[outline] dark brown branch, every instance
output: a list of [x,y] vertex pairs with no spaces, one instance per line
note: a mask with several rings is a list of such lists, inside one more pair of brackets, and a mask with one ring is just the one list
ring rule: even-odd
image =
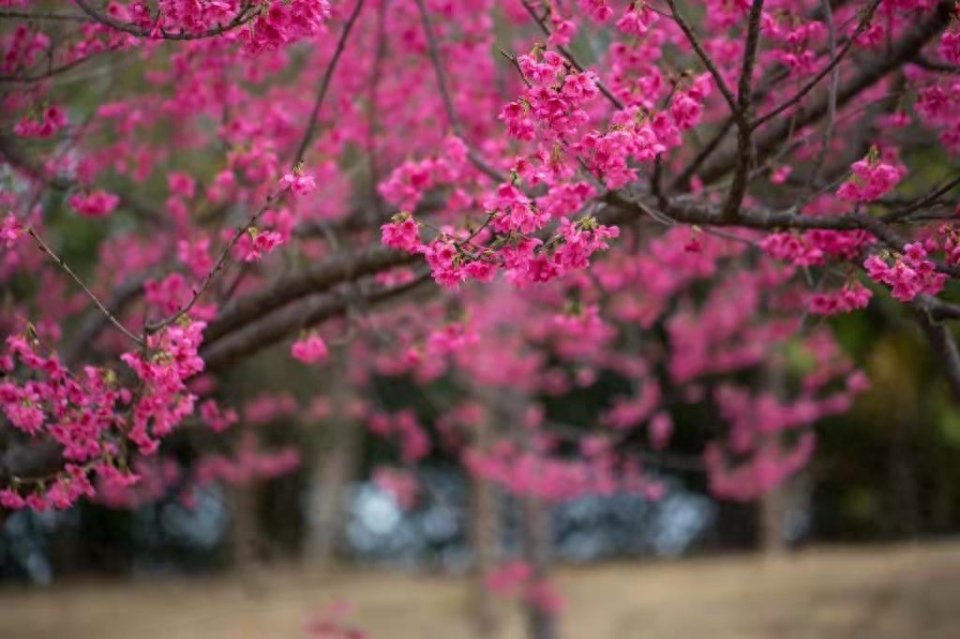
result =
[[679,11],[674,0],[666,0],[674,19],[692,46],[695,52],[713,78],[718,88],[730,107],[731,112],[736,118],[739,111],[737,100],[728,86],[719,70],[712,59],[703,47],[698,36]]
[[734,118],[728,117],[720,128],[710,140],[697,154],[694,158],[680,173],[672,182],[670,188],[672,190],[688,190],[690,181],[700,167],[709,157],[713,153],[717,150],[727,134],[734,125]]
[[299,303],[282,308],[259,318],[253,323],[214,344],[205,344],[201,351],[207,370],[213,372],[221,370],[234,362],[294,336],[300,331],[307,329],[330,319],[344,315],[353,303],[360,299],[365,305],[374,306],[413,292],[430,281],[429,272],[422,272],[409,282],[392,286],[379,285],[368,282],[366,286],[359,286],[357,291],[342,291],[313,296]]
[[905,218],[915,211],[933,204],[940,198],[945,195],[958,186],[960,186],[960,175],[940,186],[930,193],[907,206],[891,212],[881,218],[885,222],[890,223]]
[[910,61],[913,63],[927,70],[953,74],[960,74],[960,65],[956,65],[935,61],[918,54]]
[[[934,11],[881,56],[864,66],[858,73],[842,84],[837,95],[837,108],[842,107],[888,74],[900,68],[903,63],[915,56],[918,51],[948,24],[952,10],[949,2],[941,2]],[[825,94],[820,96],[801,113],[794,118],[779,118],[753,138],[758,162],[762,161],[788,140],[792,120],[796,121],[794,127],[796,131],[818,121],[828,113],[830,96]],[[709,184],[721,178],[736,166],[736,149],[728,149],[720,152],[704,165],[700,174],[704,182]]]
[[90,22],[89,17],[73,13],[64,13],[48,11],[36,11],[32,12],[13,10],[0,11],[0,19],[14,19],[37,20],[59,21],[82,22]]
[[254,321],[263,315],[309,295],[325,292],[353,277],[361,277],[381,272],[400,265],[412,263],[418,257],[385,247],[377,246],[361,251],[351,251],[337,254],[312,266],[305,271],[280,279],[267,288],[238,298],[223,308],[217,319],[208,326],[204,334],[205,343],[210,344]]
[[941,363],[948,383],[956,401],[960,401],[960,357],[955,336],[948,326],[936,320],[928,303],[921,299],[914,303],[917,319],[927,335],[937,359]]
[[825,78],[846,56],[850,49],[868,25],[881,0],[873,0],[868,7],[865,15],[854,32],[847,40],[843,47],[833,57],[823,69],[810,80],[792,97],[751,123],[751,126],[755,129],[769,121],[787,109],[797,104]]
[[[258,15],[257,11],[253,10],[256,5],[252,3],[244,3],[234,18],[228,24],[193,33],[189,32],[169,33],[161,31],[158,39],[181,41],[194,40],[219,36],[242,26],[253,19]],[[145,37],[156,38],[153,29],[143,29],[131,24],[116,20],[110,16],[98,11],[86,0],[74,0],[81,10],[96,22],[138,37]]]
[[738,126],[737,147],[737,164],[733,180],[721,215],[732,222],[736,220],[746,192],[751,162],[751,130],[748,124],[750,117],[752,90],[752,77],[756,59],[764,0],[753,0],[748,21],[748,30],[738,86],[737,104],[733,116]]
[[918,296],[919,302],[928,310],[932,318],[937,321],[946,320],[953,320],[960,319],[960,304],[945,301],[935,297],[926,294]]

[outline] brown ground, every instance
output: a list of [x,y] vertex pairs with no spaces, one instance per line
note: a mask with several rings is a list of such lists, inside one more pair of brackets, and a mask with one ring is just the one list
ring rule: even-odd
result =
[[[706,559],[660,564],[622,564],[563,571],[560,584],[570,603],[562,624],[562,639],[753,639],[758,638],[797,639],[955,639],[960,638],[960,542],[914,547],[891,547],[862,550],[815,550],[774,561],[753,557]],[[303,639],[302,624],[334,598],[344,598],[356,603],[355,621],[376,639],[457,639],[471,636],[467,622],[468,590],[463,579],[366,572],[321,577],[304,571],[276,570],[261,576],[262,593],[253,594],[234,579],[162,580],[133,584],[80,583],[46,590],[0,591],[0,639]],[[507,637],[522,637],[517,615],[507,606]]]

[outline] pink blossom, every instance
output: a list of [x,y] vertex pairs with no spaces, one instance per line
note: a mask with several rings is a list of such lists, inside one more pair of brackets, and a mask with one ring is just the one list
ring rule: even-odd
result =
[[905,171],[900,167],[893,166],[882,161],[866,158],[853,164],[853,178],[842,184],[836,194],[843,199],[861,202],[866,202],[875,200],[891,190],[901,179]]
[[295,342],[291,348],[291,353],[293,357],[305,363],[314,363],[326,358],[329,352],[326,344],[320,336],[315,333],[311,333]]
[[2,225],[0,225],[0,242],[8,249],[12,247],[24,231],[22,226],[14,214],[8,213],[3,219]]
[[273,231],[260,231],[252,227],[247,232],[243,234],[237,244],[237,246],[241,253],[244,261],[249,262],[253,262],[261,260],[264,255],[270,253],[277,247],[285,243],[283,236],[279,232]]
[[381,226],[382,241],[385,245],[402,250],[410,252],[416,252],[421,246],[419,235],[419,229],[417,223],[412,217],[402,215],[392,222]]
[[69,204],[82,215],[90,217],[101,217],[107,215],[115,209],[119,202],[119,196],[99,189],[85,194],[79,193],[75,193],[68,198]]
[[281,187],[288,188],[296,195],[305,195],[310,193],[315,190],[316,186],[315,177],[298,173],[286,173],[281,180]]

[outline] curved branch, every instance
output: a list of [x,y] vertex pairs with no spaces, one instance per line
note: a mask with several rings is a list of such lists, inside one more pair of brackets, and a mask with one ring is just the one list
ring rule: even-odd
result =
[[417,0],[417,3],[428,45],[428,49],[439,89],[446,113],[454,132],[468,147],[468,158],[476,168],[497,182],[507,182],[507,177],[484,160],[469,144],[461,121],[455,108],[449,89],[437,42],[429,17],[424,0]]
[[130,24],[119,21],[110,16],[97,11],[87,0],[74,0],[79,8],[95,22],[138,37],[148,37],[158,39],[181,41],[203,39],[221,35],[242,26],[259,15],[256,11],[250,11],[257,5],[253,2],[243,4],[236,15],[229,23],[199,32],[193,33],[188,32],[172,33],[167,33],[160,30],[159,38],[153,29],[143,29]]
[[922,300],[915,301],[914,306],[917,311],[916,316],[919,323],[926,333],[937,358],[941,363],[949,385],[956,400],[960,402],[960,353],[955,336],[948,326],[936,320],[928,301]]
[[736,99],[713,60],[703,47],[697,35],[679,11],[674,0],[666,0],[675,21],[690,43],[699,58],[713,78],[718,88],[730,107],[731,112],[742,126],[747,126],[746,121],[741,118],[741,113]]
[[205,362],[207,371],[219,371],[240,359],[251,355],[295,335],[299,332],[332,318],[344,315],[352,303],[356,302],[358,298],[366,305],[378,305],[414,291],[430,281],[429,271],[422,271],[409,282],[391,286],[386,286],[369,283],[355,291],[343,291],[313,296],[297,304],[291,305],[261,317],[249,325],[214,344],[205,344],[200,353]]
[[865,15],[854,32],[847,40],[844,45],[833,57],[828,64],[809,81],[792,97],[751,123],[751,128],[756,129],[789,108],[797,104],[825,78],[846,56],[850,49],[868,25],[881,0],[873,0],[868,7]]
[[307,127],[304,133],[293,160],[295,166],[301,162],[314,135],[319,113],[339,60],[345,49],[346,42],[364,4],[364,0],[357,0],[353,10],[349,16],[342,31],[332,58],[325,71],[318,89],[316,98],[309,118]]
[[[838,109],[842,107],[871,86],[912,58],[949,23],[952,12],[951,3],[940,2],[934,12],[886,51],[883,56],[869,63],[850,79],[841,85],[836,97]],[[791,130],[791,121],[795,120],[795,130],[799,130],[825,117],[829,111],[831,97],[824,93],[794,118],[779,118],[761,131],[754,139],[757,161],[761,161],[787,141]],[[737,150],[728,148],[725,152],[720,152],[703,165],[700,177],[707,184],[716,182],[736,166]]]
[[268,288],[238,298],[224,308],[216,320],[211,323],[204,332],[204,342],[209,345],[253,322],[264,315],[306,296],[324,292],[349,279],[371,275],[400,265],[412,263],[418,256],[400,252],[386,247],[376,246],[360,252],[346,252],[337,254],[312,266],[305,271],[279,280]]

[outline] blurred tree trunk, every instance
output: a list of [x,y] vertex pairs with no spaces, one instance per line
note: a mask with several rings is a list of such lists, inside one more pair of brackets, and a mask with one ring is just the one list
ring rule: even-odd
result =
[[[525,559],[532,565],[534,582],[540,583],[550,578],[552,564],[552,534],[549,509],[543,501],[533,497],[525,497],[522,504],[523,514],[523,542]],[[529,639],[554,639],[557,635],[556,619],[553,613],[529,601],[525,601],[525,611]]]
[[948,471],[949,467],[943,461],[938,459],[932,507],[931,512],[931,525],[936,533],[943,534],[950,531],[954,519],[955,495],[955,486]]
[[[762,553],[768,556],[778,556],[788,550],[785,532],[785,518],[790,506],[789,485],[791,478],[765,492],[761,497],[758,512],[759,532],[758,536]],[[781,361],[779,357],[773,357],[769,363],[767,369],[767,388],[775,397],[779,398],[783,396],[785,381],[785,362]],[[777,433],[770,433],[769,437],[777,437]]]
[[[523,549],[524,557],[533,570],[533,583],[539,584],[544,583],[551,577],[553,556],[552,539],[552,531],[549,507],[542,500],[532,496],[521,497]],[[557,635],[556,619],[553,613],[528,598],[524,600],[528,639],[554,639]],[[520,393],[508,391],[505,395],[505,409],[508,424],[517,431],[521,445],[526,450],[531,450],[533,446],[529,430],[524,422],[527,405],[526,397]]]
[[331,414],[322,437],[327,445],[321,446],[311,482],[308,520],[310,525],[306,553],[309,561],[323,571],[330,566],[343,535],[348,511],[347,490],[357,471],[361,432],[349,413],[353,397],[346,360],[341,348],[334,354],[330,377],[329,390]]
[[257,488],[254,484],[243,483],[230,485],[227,492],[232,522],[232,557],[235,568],[244,586],[255,591],[259,590],[261,585],[260,581],[259,532]]
[[915,539],[919,535],[920,527],[919,493],[917,483],[917,473],[914,443],[916,437],[914,415],[907,411],[899,411],[895,418],[894,431],[888,450],[888,473],[893,503],[891,528],[894,536],[904,539]]
[[788,510],[790,498],[787,481],[766,492],[761,498],[759,510],[760,530],[760,543],[763,554],[770,556],[779,556],[788,550],[784,527],[785,517]]
[[[475,632],[480,639],[491,639],[499,634],[500,624],[493,595],[486,586],[484,578],[492,570],[496,563],[500,536],[500,514],[495,485],[488,480],[471,477],[471,538],[474,560],[473,597]],[[492,437],[491,415],[489,411],[475,426],[473,445],[480,451],[485,452],[489,450]]]

